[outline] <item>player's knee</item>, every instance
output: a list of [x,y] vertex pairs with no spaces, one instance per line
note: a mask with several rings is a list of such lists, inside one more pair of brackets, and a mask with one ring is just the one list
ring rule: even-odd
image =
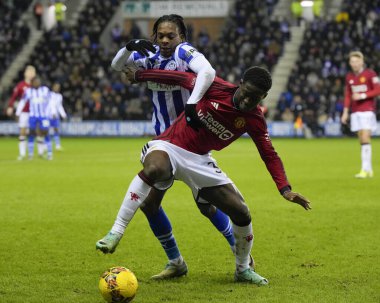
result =
[[248,207],[245,203],[241,202],[240,205],[233,210],[231,216],[230,214],[231,221],[235,224],[239,226],[244,226],[248,225],[251,221],[251,219],[250,212]]
[[209,218],[213,217],[215,215],[216,211],[216,207],[210,204],[197,203],[198,208],[203,215]]
[[170,178],[170,171],[169,171],[164,167],[159,165],[159,164],[154,163],[150,163],[146,165],[144,165],[143,171],[146,176],[153,181],[156,182],[162,181]]

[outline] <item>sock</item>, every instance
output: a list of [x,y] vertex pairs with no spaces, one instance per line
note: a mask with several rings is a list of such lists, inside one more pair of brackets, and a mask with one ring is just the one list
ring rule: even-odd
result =
[[362,166],[362,170],[367,171],[372,171],[372,151],[371,144],[369,143],[365,144],[362,144],[361,147],[361,154]]
[[249,268],[250,257],[249,257],[251,249],[253,245],[253,238],[252,223],[246,226],[238,226],[234,224],[233,225],[234,234],[236,242],[236,269],[239,273]]
[[26,137],[24,136],[19,136],[19,153],[21,157],[25,157],[26,155],[26,143],[25,141]]
[[44,149],[44,141],[43,137],[37,136],[37,147],[38,153],[41,157],[43,155],[44,151],[45,147]]
[[[221,210],[217,209],[215,214],[214,215],[210,220],[212,223],[221,233],[226,239],[232,248],[235,246],[235,239],[233,233],[232,225],[231,224],[228,216],[224,213]],[[234,250],[233,248],[230,249]]]
[[56,147],[60,147],[60,138],[59,133],[54,133],[54,137],[55,145]]
[[51,143],[50,135],[46,135],[45,138],[45,142],[47,150],[47,152],[48,156],[52,156],[52,141]]
[[29,157],[33,157],[34,151],[34,142],[35,136],[31,135],[29,135],[28,138],[28,151]]
[[178,265],[182,263],[183,259],[180,253],[175,239],[172,233],[172,229],[171,224],[162,207],[160,207],[157,213],[152,216],[147,216],[151,229],[156,237],[160,242],[163,249],[164,249],[167,256],[171,263]]
[[151,189],[151,187],[147,184],[137,175],[132,181],[128,189],[124,199],[118,213],[117,217],[113,226],[110,232],[116,233],[123,234],[127,226],[133,217],[135,213],[140,206],[142,202],[146,199]]

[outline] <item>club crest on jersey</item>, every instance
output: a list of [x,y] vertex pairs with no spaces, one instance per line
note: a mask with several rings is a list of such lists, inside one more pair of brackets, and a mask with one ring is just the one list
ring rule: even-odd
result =
[[238,117],[234,120],[234,124],[235,128],[239,129],[244,127],[246,124],[246,122],[244,118],[242,117]]
[[177,65],[175,61],[173,60],[170,61],[166,64],[164,69],[167,70],[171,70],[173,71],[177,69]]
[[362,78],[361,76],[359,80],[360,82],[361,83],[365,83],[366,81],[366,79],[363,75]]

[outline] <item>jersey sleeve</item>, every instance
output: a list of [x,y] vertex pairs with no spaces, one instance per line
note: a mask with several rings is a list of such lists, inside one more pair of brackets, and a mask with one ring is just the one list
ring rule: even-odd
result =
[[247,131],[250,136],[254,142],[258,150],[261,157],[265,164],[267,169],[271,175],[278,189],[282,193],[286,189],[291,187],[287,179],[283,164],[280,158],[274,148],[270,139],[265,120],[262,115],[257,114],[256,117],[248,122]]
[[8,101],[8,107],[13,107],[16,100],[20,99],[22,97],[23,93],[22,84],[21,86],[20,83],[17,85],[16,85],[9,100]]
[[380,85],[379,78],[375,71],[371,70],[369,70],[369,73],[371,78],[370,82],[371,80],[372,89],[366,92],[367,99],[368,98],[372,98],[380,95]]
[[185,72],[154,69],[150,69],[148,70],[136,70],[135,77],[136,81],[141,82],[149,81],[166,84],[171,85],[179,85],[191,91],[195,85],[196,75],[191,73]]
[[177,54],[178,58],[184,61],[188,64],[195,58],[200,57],[204,57],[204,55],[197,50],[197,49],[188,43],[184,43],[178,47]]
[[21,113],[25,106],[28,101],[28,93],[29,89],[27,89],[21,98],[19,103],[18,104],[15,114],[16,116],[20,116]]
[[349,84],[349,79],[347,75],[345,81],[344,98],[344,107],[346,108],[350,108],[352,92]]

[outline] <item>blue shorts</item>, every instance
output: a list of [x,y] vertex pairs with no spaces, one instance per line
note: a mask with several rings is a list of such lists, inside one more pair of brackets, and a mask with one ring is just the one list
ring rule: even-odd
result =
[[52,119],[50,119],[50,127],[57,128],[59,128],[60,123],[60,119],[56,118]]
[[31,130],[35,130],[37,127],[38,124],[40,130],[45,130],[45,131],[49,130],[50,124],[50,122],[48,118],[33,117],[29,117],[29,127]]

